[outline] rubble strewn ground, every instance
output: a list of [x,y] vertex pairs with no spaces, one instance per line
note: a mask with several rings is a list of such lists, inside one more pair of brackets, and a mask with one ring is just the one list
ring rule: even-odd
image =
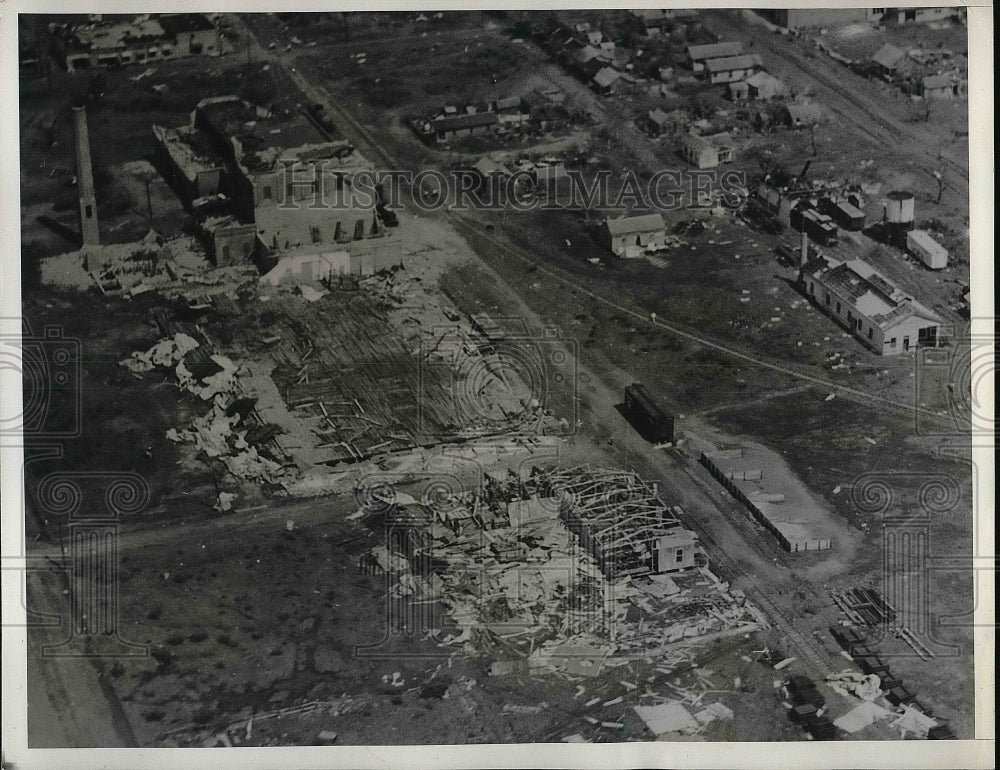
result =
[[[378,237],[334,238],[349,258],[381,269],[273,283],[250,261],[219,268],[165,181],[144,189],[146,122],[178,123],[203,98],[226,88],[253,103],[332,126],[366,157],[396,168],[462,169],[484,159],[538,172],[551,158],[577,171],[637,172],[684,167],[675,145],[690,125],[735,136],[734,171],[779,173],[811,161],[817,186],[858,182],[875,206],[882,189],[913,188],[921,213],[952,249],[953,264],[938,274],[866,234],[848,235],[828,251],[842,258],[862,256],[955,324],[968,278],[968,205],[953,184],[936,201],[928,164],[909,169],[914,150],[904,141],[885,149],[865,113],[848,117],[825,79],[817,89],[837,117],[810,132],[753,127],[754,112],[684,71],[685,49],[739,31],[742,18],[711,10],[673,20],[642,45],[626,11],[566,11],[550,15],[577,36],[610,25],[632,67],[616,93],[597,95],[512,18],[480,14],[353,14],[354,42],[325,14],[305,29],[296,15],[219,16],[236,53],[205,63],[162,62],[146,77],[108,70],[106,94],[90,102],[101,189],[105,215],[102,245],[69,248],[70,212],[60,171],[70,139],[57,121],[69,75],[31,86],[22,108],[25,266],[37,270],[37,284],[25,287],[24,313],[38,329],[60,325],[81,342],[81,431],[61,457],[26,457],[26,489],[62,468],[88,473],[82,491],[97,494],[102,471],[133,472],[148,485],[149,506],[117,520],[120,635],[149,652],[100,667],[98,691],[75,664],[40,655],[61,629],[32,629],[30,674],[38,734],[50,720],[74,743],[89,739],[58,693],[107,698],[135,745],[196,747],[667,740],[860,740],[971,737],[973,681],[968,630],[955,625],[930,640],[892,591],[924,579],[918,566],[885,571],[885,522],[930,500],[946,509],[920,530],[950,557],[969,557],[973,491],[967,451],[936,442],[913,419],[947,419],[956,399],[948,368],[920,369],[914,355],[880,358],[823,315],[796,288],[793,267],[774,258],[793,236],[770,233],[710,195],[707,206],[664,213],[664,247],[640,260],[619,259],[593,237],[597,218],[622,212],[573,209],[423,211],[408,193]],[[404,121],[427,102],[498,100],[516,93],[561,103],[523,130],[420,144]],[[35,494],[27,503],[27,536],[47,567],[28,575],[28,599],[42,611],[65,614],[70,589],[63,518]],[[621,405],[623,387],[640,380],[675,419],[673,441],[644,441]],[[959,570],[919,584],[938,609],[970,608],[971,576]],[[796,59],[757,29],[745,31],[801,96],[813,96]],[[885,507],[866,508],[855,493],[869,473],[892,480]],[[638,120],[655,106],[670,110],[685,126],[652,138]],[[841,29],[825,38],[829,50],[860,44]],[[952,28],[914,41],[917,59]],[[865,100],[885,95],[882,84],[857,80]],[[909,121],[909,133],[933,138],[935,125]],[[917,33],[879,30],[877,39],[909,39]],[[138,115],[129,99],[152,102],[149,116]],[[51,412],[67,422],[72,405],[59,402]],[[392,31],[377,49],[359,41]],[[905,109],[893,100],[886,109],[897,123]],[[927,494],[926,476],[949,478]],[[841,65],[825,58],[814,64],[821,73]],[[113,141],[116,120],[131,147]]]

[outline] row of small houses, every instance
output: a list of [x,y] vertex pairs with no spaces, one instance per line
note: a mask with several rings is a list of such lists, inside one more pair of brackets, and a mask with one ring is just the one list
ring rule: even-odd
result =
[[[631,53],[617,46],[615,42],[606,38],[601,31],[581,30],[556,32],[542,37],[541,42],[567,69],[600,93],[611,93],[619,81],[637,82],[631,73],[633,66]],[[740,42],[723,42],[710,44],[688,46],[685,59],[686,67],[712,84],[739,82],[762,70],[762,62],[759,56],[745,53]],[[673,67],[665,66],[657,69],[661,80],[673,77]]]
[[417,135],[428,145],[458,137],[520,130],[530,124],[545,129],[550,129],[569,120],[569,114],[565,109],[566,94],[556,87],[534,89],[520,96],[513,96],[462,105],[445,105],[429,116],[408,117],[407,122]]
[[[647,131],[656,137],[671,133],[681,133],[677,153],[693,166],[699,169],[710,169],[735,160],[735,144],[730,133],[724,131],[706,135],[699,135],[693,127],[688,127],[689,116],[682,110],[666,112],[657,108],[647,113],[643,122]],[[784,103],[771,113],[759,112],[753,119],[758,128],[778,126],[793,130],[810,127],[826,120],[826,113],[820,105],[813,103]]]
[[519,127],[524,125],[530,117],[527,106],[521,97],[508,97],[485,102],[467,104],[460,107],[453,105],[446,105],[430,117],[416,117],[408,120],[411,127],[424,142],[429,144],[438,141],[444,141],[457,136],[468,136],[489,133],[502,128]]
[[967,79],[955,73],[920,75],[907,75],[904,68],[908,58],[907,52],[891,44],[887,43],[872,55],[870,62],[859,65],[865,74],[872,74],[899,85],[905,93],[932,99],[967,98]]
[[861,76],[877,78],[898,86],[905,94],[932,99],[968,98],[968,81],[960,66],[942,66],[941,71],[926,74],[935,61],[940,65],[946,64],[953,57],[950,51],[923,52],[917,49],[908,52],[890,43],[884,44],[868,58],[854,60],[842,56],[817,39],[817,48]]
[[[861,260],[843,262],[815,253],[802,261],[799,268],[799,284],[806,295],[822,310],[844,326],[864,344],[879,354],[888,355],[905,353],[920,345],[937,345],[942,319]],[[636,258],[665,247],[667,240],[666,226],[661,214],[652,214],[606,218],[598,228],[597,239],[620,258]]]

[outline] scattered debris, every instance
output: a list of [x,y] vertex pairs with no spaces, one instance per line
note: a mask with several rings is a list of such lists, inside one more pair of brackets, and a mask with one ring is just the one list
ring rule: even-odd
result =
[[633,709],[654,735],[658,736],[672,732],[690,733],[696,731],[699,727],[699,723],[693,718],[684,705],[677,701],[670,701],[654,706],[634,706]]

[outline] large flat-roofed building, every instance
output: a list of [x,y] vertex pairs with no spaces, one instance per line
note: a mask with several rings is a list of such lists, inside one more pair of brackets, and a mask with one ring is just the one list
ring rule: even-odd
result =
[[263,268],[273,265],[279,254],[330,251],[332,246],[383,233],[377,214],[378,201],[372,165],[345,139],[334,138],[302,112],[291,111],[274,113],[248,103],[233,95],[203,99],[193,112],[190,125],[174,130],[154,127],[171,180],[190,204],[195,198],[221,193],[227,202],[226,216],[217,216],[202,223],[212,258],[219,264],[233,264],[253,258]]
[[757,9],[757,13],[772,23],[791,30],[814,27],[830,27],[855,23],[874,22],[880,20],[887,10],[883,8],[846,7],[833,8],[814,7],[816,8],[807,8]]
[[817,306],[844,326],[865,345],[877,353],[887,355],[904,353],[919,345],[937,345],[942,319],[926,307],[907,295],[864,261],[856,260],[841,262],[819,254],[808,260],[801,268],[800,279],[801,287]]
[[105,16],[99,21],[66,28],[64,37],[56,37],[55,44],[63,59],[68,73],[81,69],[136,64],[180,58],[195,55],[218,56],[221,52],[221,40],[215,25],[202,13],[125,16]]

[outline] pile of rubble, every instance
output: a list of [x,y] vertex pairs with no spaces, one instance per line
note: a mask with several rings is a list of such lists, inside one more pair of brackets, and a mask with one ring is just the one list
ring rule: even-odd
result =
[[[390,596],[414,603],[441,603],[459,630],[442,643],[463,644],[468,651],[502,651],[506,658],[527,659],[529,669],[556,671],[568,676],[598,676],[611,659],[663,655],[686,643],[746,633],[767,624],[764,618],[744,597],[678,548],[679,570],[649,551],[659,538],[686,533],[680,541],[693,548],[694,538],[636,475],[607,469],[532,469],[528,475],[488,476],[481,488],[424,504],[399,494],[392,500],[369,497],[359,513],[371,527],[384,527],[387,539],[366,557],[369,565],[389,574]],[[620,527],[604,527],[605,517],[618,519]]]
[[[258,449],[274,439],[274,430],[255,418],[254,399],[246,396],[239,382],[239,366],[227,357],[207,352],[207,346],[185,333],[179,332],[172,337],[161,340],[148,350],[136,352],[119,363],[138,377],[155,370],[173,370],[179,388],[213,404],[210,410],[194,420],[188,429],[170,428],[166,434],[167,438],[178,443],[190,443],[209,457],[220,460],[236,478],[274,484],[288,475],[287,466],[260,454]],[[220,498],[219,509],[227,511],[232,501]]]

